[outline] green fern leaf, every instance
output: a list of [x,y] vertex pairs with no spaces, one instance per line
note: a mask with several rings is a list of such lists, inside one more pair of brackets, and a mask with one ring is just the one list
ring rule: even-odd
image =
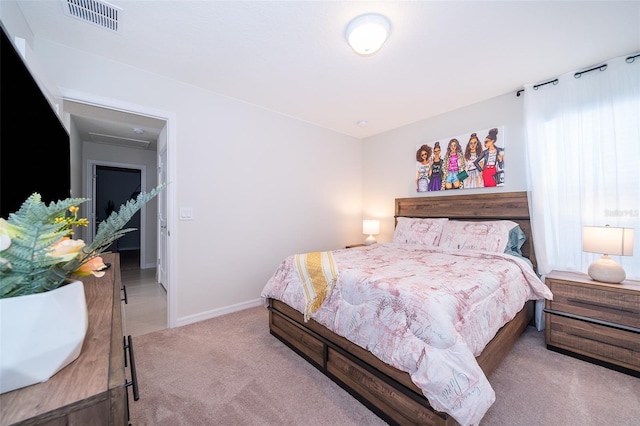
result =
[[57,287],[63,282],[64,278],[52,277],[50,271],[60,260],[48,255],[52,247],[66,235],[65,223],[53,223],[55,218],[65,214],[69,207],[76,206],[88,200],[83,198],[74,198],[51,203],[47,205],[41,201],[41,197],[38,193],[34,193],[25,201],[17,212],[10,214],[7,222],[12,228],[15,235],[9,248],[0,253],[0,260],[2,264],[0,271],[0,297],[9,297],[46,291]]

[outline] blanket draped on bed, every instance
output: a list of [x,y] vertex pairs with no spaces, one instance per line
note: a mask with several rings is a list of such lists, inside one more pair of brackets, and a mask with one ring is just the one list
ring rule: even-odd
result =
[[316,312],[322,304],[327,296],[330,295],[338,276],[337,268],[331,251],[325,251],[323,252],[314,252],[295,255],[295,264],[302,283],[306,304],[304,315],[304,321],[307,322],[310,315]]
[[[476,358],[501,327],[521,310],[526,300],[552,299],[553,295],[526,262],[517,257],[502,253],[456,249],[429,248],[414,244],[378,243],[359,249],[339,249],[331,253],[340,272],[335,284],[315,313],[308,310],[305,315],[371,353],[383,362],[408,373],[435,410],[449,413],[457,422],[465,426],[478,424],[495,400],[495,393]],[[304,312],[308,301],[321,302],[306,295],[310,279],[300,279],[296,265],[306,264],[302,259],[296,260],[292,254],[283,261],[261,293],[264,298],[277,298],[300,312]],[[332,280],[324,278],[328,288]]]

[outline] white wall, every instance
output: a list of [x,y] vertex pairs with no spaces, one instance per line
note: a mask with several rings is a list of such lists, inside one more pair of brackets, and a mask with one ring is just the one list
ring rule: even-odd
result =
[[[257,300],[261,289],[284,257],[297,252],[330,249],[361,241],[362,173],[362,142],[353,138],[147,72],[78,51],[45,40],[35,39],[34,50],[49,75],[64,95],[77,99],[126,105],[169,112],[174,120],[169,122],[170,168],[169,215],[172,251],[175,255],[169,265],[175,300],[176,324],[183,324],[213,316],[230,307]],[[180,207],[191,207],[194,212],[194,221],[175,220]]]
[[[363,217],[381,219],[381,235],[377,236],[378,241],[391,241],[394,227],[394,199],[417,196],[451,195],[487,192],[518,191],[528,190],[524,141],[523,115],[523,97],[517,97],[515,93],[510,93],[495,98],[365,139],[363,149]],[[440,141],[444,149],[447,144],[442,142],[445,138],[471,132],[478,129],[485,129],[504,126],[504,134],[499,134],[499,146],[504,142],[505,154],[505,185],[500,188],[465,189],[442,191],[435,193],[415,193],[415,154],[417,147],[424,143],[433,146],[433,142]],[[460,141],[464,148],[467,141]],[[486,135],[477,135],[483,140]]]

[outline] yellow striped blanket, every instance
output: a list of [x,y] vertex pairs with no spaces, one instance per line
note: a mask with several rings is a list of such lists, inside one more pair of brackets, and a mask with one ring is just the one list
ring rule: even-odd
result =
[[296,268],[301,280],[306,302],[306,306],[304,314],[304,321],[307,322],[311,314],[318,310],[327,296],[331,294],[338,275],[338,271],[331,251],[326,251],[322,252],[313,252],[295,255],[295,262]]

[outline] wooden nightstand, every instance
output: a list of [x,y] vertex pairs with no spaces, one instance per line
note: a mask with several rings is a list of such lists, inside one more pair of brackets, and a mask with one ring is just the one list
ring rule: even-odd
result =
[[611,284],[594,281],[588,275],[576,273],[553,271],[544,279],[554,295],[553,301],[546,301],[546,343],[548,349],[596,363],[640,378],[640,281],[626,280],[619,284]]

